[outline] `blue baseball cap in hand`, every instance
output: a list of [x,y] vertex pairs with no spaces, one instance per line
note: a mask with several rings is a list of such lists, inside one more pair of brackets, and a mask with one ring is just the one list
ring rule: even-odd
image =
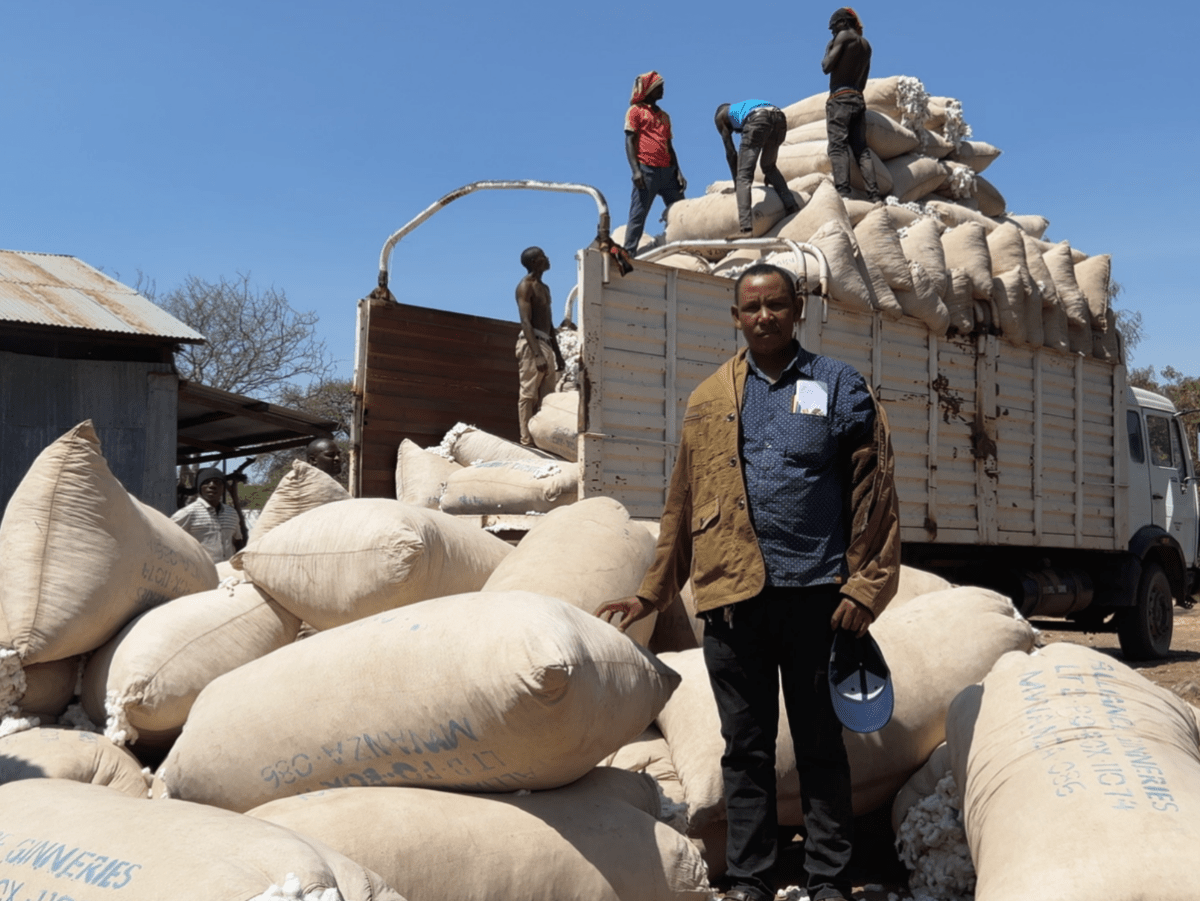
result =
[[845,727],[855,732],[868,733],[880,730],[890,721],[894,707],[894,692],[889,670],[878,646],[869,633],[858,639],[851,630],[837,629],[834,636],[828,671],[830,691],[834,709],[839,720]]

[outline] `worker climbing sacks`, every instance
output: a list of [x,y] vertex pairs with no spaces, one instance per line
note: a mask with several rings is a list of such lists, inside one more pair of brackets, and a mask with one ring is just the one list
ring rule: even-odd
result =
[[[929,95],[921,81],[909,75],[869,79],[865,90],[867,143],[884,203],[870,203],[856,163],[851,168],[852,196],[838,196],[830,178],[823,91],[783,108],[789,128],[777,162],[802,209],[764,229],[767,216],[755,221],[754,235],[815,243],[819,234],[834,274],[829,286],[833,301],[879,312],[890,318],[905,316],[920,320],[930,332],[961,336],[991,330],[1012,343],[1086,355],[1119,363],[1121,349],[1111,308],[1111,278],[1100,259],[1043,240],[1050,222],[1039,214],[1012,214],[998,185],[981,175],[1002,153],[994,145],[973,139],[959,100]],[[673,255],[659,262],[736,279],[757,257],[723,243],[736,219],[736,202],[728,182],[714,182],[703,197],[674,204],[667,210],[667,241],[683,238],[721,242],[718,248]],[[773,248],[761,256],[799,275],[803,260]],[[852,233],[852,255],[824,227],[833,220]],[[952,269],[962,269],[970,279],[970,293],[950,283]],[[753,190],[766,207],[775,201],[759,175]],[[1015,269],[1020,273],[1004,282],[1003,294],[993,297],[995,281]],[[918,234],[901,248],[885,232]],[[1038,264],[1026,259],[1025,240],[1036,241]],[[1078,278],[1089,282],[1087,294],[1076,285],[1074,267],[1083,265]],[[1069,320],[1069,341],[1063,340],[1063,316]],[[810,277],[804,290],[815,294],[818,284]],[[940,231],[941,248],[931,239]]]

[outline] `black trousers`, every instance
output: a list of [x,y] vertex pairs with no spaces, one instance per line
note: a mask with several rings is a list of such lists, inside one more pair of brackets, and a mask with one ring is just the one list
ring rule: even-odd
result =
[[828,147],[827,151],[831,164],[832,174],[836,190],[843,198],[851,195],[851,157],[857,161],[870,200],[880,200],[873,162],[867,146],[865,121],[866,107],[862,94],[856,92],[834,93],[827,100],[826,111]]
[[753,224],[751,205],[751,189],[756,167],[761,167],[765,182],[774,189],[789,212],[797,206],[777,165],[778,152],[785,139],[787,130],[786,116],[780,109],[761,107],[749,113],[743,125],[738,155],[735,192],[738,208],[740,231],[751,231]]
[[850,898],[850,885],[845,873],[851,855],[853,836],[850,769],[840,724],[833,710],[826,676],[833,632],[829,622],[840,599],[836,585],[805,588],[769,588],[757,597],[705,613],[703,652],[718,707],[725,746],[722,764],[728,820],[727,847],[728,874],[734,885],[767,901],[775,896],[772,878],[777,855],[776,750],[779,693],[782,689],[797,759],[806,832],[805,852],[808,894],[815,901],[840,895]]

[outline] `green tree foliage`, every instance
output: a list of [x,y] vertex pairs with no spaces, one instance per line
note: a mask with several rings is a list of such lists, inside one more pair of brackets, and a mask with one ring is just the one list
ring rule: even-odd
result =
[[1184,414],[1183,421],[1186,427],[1188,445],[1195,451],[1197,445],[1197,435],[1200,424],[1200,377],[1188,376],[1171,366],[1164,367],[1160,375],[1153,366],[1131,369],[1128,378],[1131,385],[1166,396],[1173,402],[1179,412]]

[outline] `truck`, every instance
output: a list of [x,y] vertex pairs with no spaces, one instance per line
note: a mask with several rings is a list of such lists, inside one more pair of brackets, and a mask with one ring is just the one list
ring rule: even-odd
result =
[[[1127,659],[1155,659],[1169,652],[1175,605],[1191,607],[1200,581],[1197,471],[1179,414],[1167,398],[1128,385],[1123,353],[1114,361],[1013,343],[986,327],[967,335],[934,334],[921,321],[833,303],[824,288],[827,271],[817,248],[787,242],[798,257],[817,261],[797,335],[803,347],[853,364],[871,385],[890,420],[899,498],[903,562],[962,584],[989,586],[1008,596],[1023,616],[1066,618],[1091,631],[1114,629]],[[603,197],[589,188],[601,211],[596,239],[577,253],[578,280],[563,315],[579,329],[579,498],[604,495],[618,499],[636,519],[657,520],[663,507],[688,398],[694,388],[738,349],[741,337],[732,320],[733,279],[657,264],[654,259],[707,242],[682,242],[646,252],[627,271],[612,249]],[[397,240],[443,205],[485,185],[535,185],[526,183],[478,183],[448,195],[391,238],[381,255],[380,288],[359,304],[351,478],[355,494],[389,494],[386,473],[402,437],[434,439],[459,420],[509,437],[515,430],[515,323],[400,304],[387,289],[387,259]],[[411,348],[421,348],[424,329],[436,334],[470,334],[473,352],[457,366],[414,364],[393,344],[402,333]],[[738,242],[770,250],[773,238]],[[992,309],[976,320],[997,322]],[[510,385],[511,402],[499,396]]]

